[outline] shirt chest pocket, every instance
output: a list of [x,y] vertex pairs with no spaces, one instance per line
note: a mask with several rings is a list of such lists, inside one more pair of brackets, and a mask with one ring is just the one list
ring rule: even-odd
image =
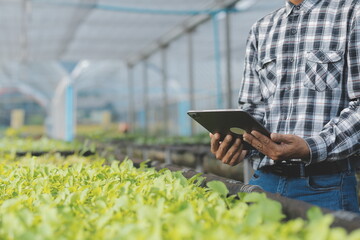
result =
[[275,93],[276,87],[277,76],[276,73],[276,59],[272,58],[267,58],[262,60],[261,60],[257,66],[256,69],[259,75],[260,84],[261,92],[263,99],[268,99]]
[[304,86],[306,87],[320,92],[331,89],[336,88],[341,80],[343,71],[343,63],[344,65],[342,54],[340,51],[334,51],[316,50],[307,52],[305,62],[305,73]]

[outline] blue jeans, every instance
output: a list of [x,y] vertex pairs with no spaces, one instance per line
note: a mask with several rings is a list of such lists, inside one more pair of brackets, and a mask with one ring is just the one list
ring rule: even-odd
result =
[[349,171],[336,174],[313,176],[301,178],[292,178],[279,176],[277,175],[259,170],[256,170],[249,183],[249,184],[261,186],[265,191],[273,193],[278,193],[282,196],[303,201],[325,208],[333,210],[344,210],[359,213],[359,208],[357,190],[357,183],[355,175],[355,171]]

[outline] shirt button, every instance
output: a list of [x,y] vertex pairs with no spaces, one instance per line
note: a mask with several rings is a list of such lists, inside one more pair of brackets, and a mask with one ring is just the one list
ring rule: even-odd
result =
[[301,6],[296,6],[296,10],[300,10]]
[[296,34],[297,32],[297,30],[296,29],[292,29],[291,32],[292,34]]
[[294,62],[294,58],[290,58],[289,60],[292,64]]

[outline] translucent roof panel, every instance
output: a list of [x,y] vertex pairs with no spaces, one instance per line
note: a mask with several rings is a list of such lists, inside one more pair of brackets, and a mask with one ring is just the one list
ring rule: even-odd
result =
[[0,0],[0,29],[2,33],[0,37],[0,60],[21,60],[25,59],[29,61],[48,60],[57,60],[78,61],[84,59],[96,60],[111,59],[125,59],[135,54],[141,49],[157,41],[159,37],[167,33],[197,13],[205,10],[216,9],[229,3],[237,2],[234,0],[150,0],[140,0],[136,1],[130,0]]

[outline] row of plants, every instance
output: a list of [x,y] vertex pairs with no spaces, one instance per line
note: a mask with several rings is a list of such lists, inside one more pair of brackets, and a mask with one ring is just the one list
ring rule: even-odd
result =
[[51,139],[46,137],[42,137],[37,139],[32,138],[4,137],[0,139],[0,151],[3,152],[42,152],[65,151],[82,151],[85,147],[89,147],[91,145],[87,142],[83,142],[77,141],[71,142],[67,142],[60,140]]
[[208,133],[203,133],[192,136],[166,136],[163,134],[156,135],[152,134],[145,135],[142,131],[138,132],[126,133],[119,131],[115,128],[110,128],[108,129],[92,127],[95,129],[90,132],[91,127],[89,127],[84,130],[84,129],[78,131],[76,135],[78,139],[87,139],[103,143],[118,142],[116,143],[123,142],[139,145],[161,145],[196,144],[210,144],[210,139]]
[[158,171],[143,164],[138,168],[134,168],[130,160],[126,159],[120,163],[94,155],[85,157],[75,155],[64,158],[58,155],[50,154],[39,157],[29,157],[15,158],[8,156],[0,161],[0,239],[176,239],[307,239],[353,239],[360,239],[360,230],[349,234],[343,228],[329,228],[334,218],[330,215],[323,215],[319,209],[315,207],[308,212],[308,220],[296,219],[286,221],[278,202],[268,199],[264,194],[254,193],[229,196],[226,186],[221,182],[214,181],[207,184],[207,188],[199,187],[204,179],[199,174],[187,180],[180,172],[172,172],[166,169]]
[[44,126],[40,125],[25,125],[19,128],[4,127],[0,127],[0,136],[3,137],[11,137],[24,138],[22,137],[29,138],[39,138],[45,135],[45,130]]
[[[210,144],[210,139],[208,133],[203,133],[192,136],[180,136],[148,135],[144,135],[143,132],[125,133],[118,130],[115,125],[108,128],[105,128],[101,126],[77,126],[76,138],[78,142],[84,142],[86,139],[100,143],[123,143],[137,145],[182,145],[205,144]],[[30,139],[23,142],[31,142],[31,140],[42,139],[47,139],[43,129],[39,126],[25,126],[19,129],[9,128],[5,129],[0,133],[1,138],[13,139]],[[23,146],[27,148],[34,143],[24,143],[20,140],[16,145],[22,144]],[[61,144],[59,140],[57,143],[54,140],[54,144]],[[32,150],[39,149],[36,145]],[[58,146],[62,149],[68,147]],[[76,148],[80,144],[76,143]],[[42,143],[39,144],[46,146]]]

